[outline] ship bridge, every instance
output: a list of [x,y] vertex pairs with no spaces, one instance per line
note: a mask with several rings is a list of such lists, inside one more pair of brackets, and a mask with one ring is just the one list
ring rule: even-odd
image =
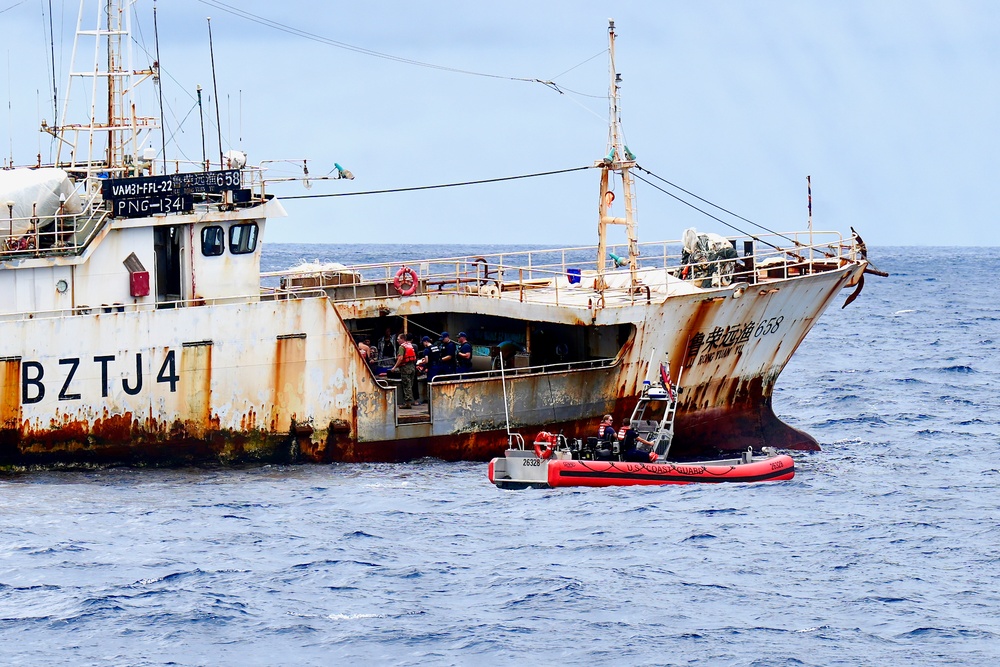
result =
[[242,301],[259,299],[260,252],[266,218],[286,215],[280,204],[266,193],[260,167],[182,172],[193,165],[175,164],[172,173],[153,175],[151,165],[139,165],[133,175],[114,179],[107,173],[45,167],[0,171],[0,199],[6,218],[0,226],[0,315],[38,317],[158,308],[171,308],[230,300]]

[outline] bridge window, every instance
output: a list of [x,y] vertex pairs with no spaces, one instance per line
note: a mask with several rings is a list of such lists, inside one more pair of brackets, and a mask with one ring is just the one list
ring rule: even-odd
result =
[[229,244],[230,252],[234,254],[246,254],[254,252],[256,246],[258,234],[258,225],[255,223],[244,223],[242,224],[235,224],[230,227],[229,234]]
[[208,226],[202,229],[201,238],[201,251],[204,256],[218,256],[223,254],[225,246],[225,234],[222,226]]

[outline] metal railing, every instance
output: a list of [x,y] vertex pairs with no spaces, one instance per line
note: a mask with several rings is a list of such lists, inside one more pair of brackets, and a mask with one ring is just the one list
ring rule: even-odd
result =
[[504,377],[554,373],[607,368],[615,365],[618,357],[610,357],[579,361],[520,367],[511,367],[505,366],[502,372],[499,368],[487,370],[435,375],[430,384],[434,385],[446,383],[465,382],[472,380],[494,379]]
[[[103,178],[94,177],[79,180],[73,196],[81,201],[81,213],[69,213],[63,204],[55,213],[24,216],[13,216],[13,202],[8,203],[6,213],[0,204],[0,260],[40,257],[69,256],[78,255],[87,247],[107,221],[111,219],[111,213],[103,197],[100,185]],[[265,200],[263,171],[258,167],[243,167],[242,171],[243,188],[251,191],[251,201],[244,205],[257,205]],[[195,204],[195,208],[226,204],[225,194],[203,194]],[[172,161],[177,173],[188,173],[179,171],[182,164],[202,168],[203,164]]]
[[[610,258],[604,274],[610,286],[596,290],[597,246],[578,247],[521,251],[387,263],[361,264],[327,271],[321,269],[272,271],[260,274],[264,281],[279,281],[280,286],[266,288],[270,293],[291,295],[302,289],[325,288],[337,302],[399,298],[403,290],[396,287],[397,277],[403,278],[404,269],[412,269],[417,275],[416,296],[460,294],[492,298],[512,298],[515,294],[520,301],[542,301],[558,304],[570,297],[574,303],[580,304],[580,294],[588,295],[591,307],[602,307],[608,300],[649,301],[652,293],[649,285],[632,286],[627,269],[617,268]],[[799,240],[811,238],[808,231],[755,236],[749,253],[738,243],[752,240],[744,237],[726,237],[737,251],[734,257],[685,264],[680,241],[640,243],[640,270],[658,269],[697,288],[716,288],[739,282],[756,283],[826,271],[859,259],[853,242],[846,244],[839,232],[812,232],[812,238],[824,239],[811,245]],[[607,248],[609,256],[627,257],[627,247],[623,245]]]

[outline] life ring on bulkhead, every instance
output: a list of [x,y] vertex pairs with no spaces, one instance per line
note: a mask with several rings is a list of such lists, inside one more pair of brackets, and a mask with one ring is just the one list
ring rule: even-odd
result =
[[558,439],[558,435],[543,431],[538,433],[534,441],[534,452],[539,459],[549,459],[555,450]]
[[418,283],[418,275],[414,269],[403,265],[395,275],[393,284],[396,290],[403,296],[408,296],[413,295],[416,291]]

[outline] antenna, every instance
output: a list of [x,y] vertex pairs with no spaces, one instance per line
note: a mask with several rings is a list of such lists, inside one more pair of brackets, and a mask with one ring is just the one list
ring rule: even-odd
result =
[[217,128],[219,149],[220,165],[220,169],[223,168],[223,155],[221,131],[221,125],[219,105],[219,100],[217,88],[215,63],[214,58],[214,49],[212,37],[211,22],[211,18],[207,17],[210,46],[210,52],[213,83],[213,92],[215,99],[215,106],[217,122]]
[[[50,47],[52,74],[53,98],[53,124],[55,125],[59,123],[58,112],[58,98],[56,72],[56,66],[54,56],[54,36],[52,10],[52,1],[48,1],[49,18]],[[50,145],[50,160],[51,158],[51,143]]]
[[205,171],[209,171],[207,160],[203,110],[202,99],[202,89],[200,85],[197,85],[196,91],[197,95],[197,104],[199,109],[202,149],[202,164]]
[[508,446],[512,446],[512,435],[509,422],[508,402],[505,378],[503,356],[502,352],[498,351],[498,357],[500,364],[501,376],[504,401],[505,421],[508,438]]
[[812,205],[811,188],[811,176],[807,175],[807,192],[808,214],[808,224],[810,253],[810,265],[809,272],[812,273],[813,249],[814,244],[813,235]]
[[10,84],[11,80],[10,73],[10,52],[8,48],[7,55],[7,69],[8,91],[8,132],[10,161],[10,166],[13,167],[13,133],[12,129],[13,125],[12,120],[12,95],[10,94],[11,88]]
[[159,113],[161,121],[161,143],[163,163],[163,173],[166,174],[167,170],[165,145],[166,141],[166,134],[163,127],[165,124],[165,118],[163,110],[162,83],[158,35],[157,12],[156,0],[153,0],[154,42],[155,40],[156,61],[154,64],[154,81],[157,87],[159,104]]

